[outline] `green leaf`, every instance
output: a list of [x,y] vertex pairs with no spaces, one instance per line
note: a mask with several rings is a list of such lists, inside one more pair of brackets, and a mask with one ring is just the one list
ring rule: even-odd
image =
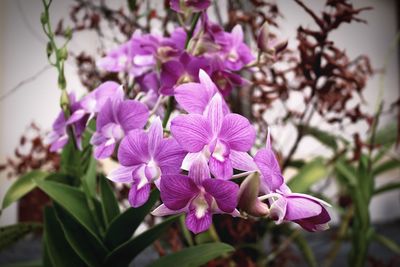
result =
[[377,166],[374,166],[373,170],[373,174],[376,176],[388,171],[399,168],[400,170],[400,161],[397,159],[393,159],[385,161]]
[[89,232],[86,228],[77,221],[67,212],[59,206],[55,206],[56,213],[60,223],[65,236],[67,240],[73,249],[88,266],[93,267],[97,266],[101,266],[104,259],[108,252],[108,251],[97,237]]
[[71,247],[67,241],[65,237],[62,229],[56,216],[54,209],[50,207],[46,207],[44,211],[44,237],[48,253],[49,258],[52,266],[68,267],[73,266],[85,266],[85,265]]
[[377,195],[383,193],[388,192],[392,190],[396,190],[400,189],[400,183],[398,182],[392,182],[394,183],[389,183],[378,188],[374,191],[374,195]]
[[144,219],[149,213],[151,209],[159,198],[159,190],[153,190],[150,196],[148,201],[142,206],[138,208],[129,208],[113,220],[110,225],[106,233],[105,240],[107,247],[111,249],[115,248],[130,239],[136,230],[143,221]]
[[41,228],[41,224],[37,223],[19,223],[15,224],[2,227],[0,227],[0,251],[22,238],[26,235],[33,231],[38,229]]
[[93,156],[91,156],[87,171],[83,178],[86,182],[87,188],[89,192],[92,197],[96,197],[96,182],[97,177],[96,172],[97,162]]
[[48,173],[39,171],[32,171],[18,178],[10,187],[6,193],[4,197],[2,205],[2,209],[6,208],[14,202],[18,200],[25,195],[31,191],[36,187],[36,185],[33,180],[34,179],[42,180],[46,178],[48,175]]
[[294,192],[303,193],[308,191],[311,185],[312,185],[323,178],[327,177],[327,167],[322,158],[318,158],[306,164],[299,170],[298,174],[293,177],[288,183],[289,186]]
[[390,146],[394,144],[396,142],[397,138],[397,123],[395,122],[391,122],[393,123],[390,123],[384,127],[380,128],[376,133],[374,139],[374,143],[378,145],[386,146]]
[[313,252],[304,236],[300,233],[295,237],[294,242],[298,247],[302,254],[304,258],[307,262],[309,266],[314,267],[318,266],[316,259]]
[[132,239],[124,243],[112,251],[107,257],[105,263],[106,266],[126,266],[142,251],[150,245],[163,234],[172,223],[176,221],[179,216],[173,216],[168,218],[161,223],[151,228],[143,233]]
[[400,248],[399,244],[398,244],[394,241],[387,237],[376,233],[373,234],[373,239],[378,242],[392,251],[397,254],[400,254]]
[[81,151],[75,148],[73,143],[69,140],[67,144],[64,147],[61,154],[61,171],[74,177],[82,177],[84,173],[83,168],[81,157]]
[[357,174],[354,168],[349,164],[343,160],[338,160],[335,165],[335,168],[336,172],[337,172],[344,177],[349,185],[354,187],[357,185],[358,181]]
[[190,267],[194,267],[203,265],[212,260],[216,258],[226,254],[234,251],[233,247],[227,244],[223,243],[210,243],[208,244],[204,244],[184,249],[178,252],[164,256],[159,259],[153,263],[148,266],[151,267],[162,267],[169,266]]
[[323,131],[315,127],[313,127],[306,125],[299,125],[298,127],[300,131],[301,130],[304,135],[309,135],[313,137],[323,144],[332,149],[335,150],[338,148],[336,140],[337,138],[333,135],[325,131]]
[[92,215],[89,211],[89,208],[87,204],[86,198],[83,192],[73,187],[49,181],[45,181],[35,180],[39,188],[52,198],[56,202],[69,212],[72,216],[76,219],[89,230],[92,234],[97,235],[98,232],[94,221]]
[[114,194],[113,190],[108,181],[106,177],[102,176],[101,178],[100,176],[100,186],[101,200],[104,218],[107,226],[110,224],[112,220],[120,214],[118,203]]

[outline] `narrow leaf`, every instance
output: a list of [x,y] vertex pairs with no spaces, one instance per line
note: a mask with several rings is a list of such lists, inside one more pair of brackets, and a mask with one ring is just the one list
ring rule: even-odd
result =
[[336,162],[335,167],[336,171],[344,177],[350,186],[356,186],[358,181],[356,172],[352,166],[347,163],[343,160],[340,160]]
[[311,185],[312,185],[323,178],[327,177],[327,168],[322,158],[318,158],[306,164],[299,170],[298,174],[293,177],[288,183],[289,187],[295,192],[303,193],[308,191]]
[[144,219],[149,213],[151,209],[159,198],[159,191],[154,189],[150,196],[148,201],[142,206],[138,208],[129,208],[113,220],[110,225],[106,233],[105,242],[108,248],[112,249],[120,245],[130,239],[136,230],[143,221]]
[[62,229],[56,216],[54,209],[50,207],[46,207],[44,213],[44,237],[46,245],[48,251],[48,255],[52,266],[68,267],[73,266],[85,266],[85,265],[73,250],[67,241],[65,237]]
[[141,234],[134,238],[124,243],[115,249],[107,256],[105,264],[107,266],[125,266],[129,264],[136,256],[151,244],[163,234],[168,228],[171,224],[177,220],[179,216],[173,216],[168,218],[164,221]]
[[378,188],[374,191],[374,195],[377,195],[383,193],[388,192],[392,190],[399,190],[400,188],[400,183],[398,182],[392,182],[394,183],[389,183]]
[[384,161],[384,162],[373,168],[373,174],[376,176],[391,170],[395,169],[400,168],[400,161],[397,159],[392,159],[390,160]]
[[48,173],[39,171],[32,171],[18,178],[11,186],[6,193],[4,197],[2,205],[2,209],[4,209],[14,202],[18,200],[34,189],[36,185],[33,180],[34,179],[41,180],[45,179],[48,175]]
[[373,234],[373,239],[378,242],[392,251],[397,254],[400,254],[400,248],[399,244],[398,244],[394,241],[387,237],[376,233]]
[[171,266],[190,267],[194,267],[203,265],[216,258],[226,254],[234,251],[233,247],[227,244],[221,243],[211,243],[207,244],[204,244],[184,249],[178,252],[164,256],[159,259],[153,263],[148,266],[151,267],[160,267]]
[[104,219],[105,219],[106,225],[110,224],[112,220],[120,214],[118,203],[114,194],[113,190],[108,181],[106,177],[102,176],[99,181],[100,185],[101,200]]
[[107,254],[108,251],[97,237],[89,232],[86,228],[77,221],[67,212],[59,206],[57,204],[55,207],[56,213],[60,223],[65,236],[67,240],[73,249],[87,265],[92,267],[97,266],[102,266],[102,262]]
[[309,135],[313,137],[323,144],[330,148],[334,150],[337,150],[337,144],[336,140],[337,138],[331,134],[325,131],[323,131],[315,127],[313,127],[306,125],[301,125],[297,126],[299,127],[304,135]]
[[92,216],[90,212],[87,203],[86,198],[83,192],[73,187],[54,182],[49,181],[45,181],[35,180],[39,188],[52,198],[56,202],[69,212],[69,213],[83,225],[93,234],[96,235],[97,233],[97,229]]
[[96,172],[97,162],[93,156],[91,156],[90,159],[89,165],[85,175],[85,176],[82,178],[86,180],[87,187],[89,192],[92,197],[96,197],[96,177],[97,179]]

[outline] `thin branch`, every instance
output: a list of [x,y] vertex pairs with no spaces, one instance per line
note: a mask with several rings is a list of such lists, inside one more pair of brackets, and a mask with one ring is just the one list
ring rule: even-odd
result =
[[8,97],[15,93],[25,85],[36,80],[37,78],[52,67],[51,65],[46,65],[36,73],[33,75],[21,81],[15,86],[7,92],[0,96],[0,101],[2,101],[6,99]]

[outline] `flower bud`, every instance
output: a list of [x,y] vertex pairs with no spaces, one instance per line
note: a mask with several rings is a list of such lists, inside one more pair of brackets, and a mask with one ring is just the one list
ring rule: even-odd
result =
[[268,205],[260,201],[258,198],[260,183],[260,179],[259,174],[256,172],[247,177],[240,186],[239,195],[239,200],[238,207],[245,212],[250,215],[257,217],[263,217],[269,214],[269,210]]
[[258,35],[257,40],[257,45],[259,49],[263,52],[268,53],[270,52],[270,48],[268,46],[269,29],[269,25],[268,22],[265,22],[262,26]]

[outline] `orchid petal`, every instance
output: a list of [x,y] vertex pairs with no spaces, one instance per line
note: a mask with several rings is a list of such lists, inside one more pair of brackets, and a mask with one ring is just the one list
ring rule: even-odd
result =
[[246,152],[242,152],[234,150],[231,150],[229,156],[230,159],[232,163],[232,166],[234,169],[246,171],[253,171],[257,170],[257,166],[254,162],[252,157]]
[[216,178],[221,179],[227,180],[233,177],[233,170],[231,162],[229,158],[228,158],[223,161],[218,161],[220,160],[213,158],[215,157],[210,157],[209,163],[209,167],[211,172]]
[[189,212],[186,217],[186,220],[185,220],[187,228],[195,234],[197,234],[206,231],[210,227],[212,220],[212,216],[210,212],[208,211],[205,213],[203,217],[199,218],[196,215],[196,211],[193,207]]
[[133,171],[138,167],[134,166],[130,167],[121,166],[111,171],[106,177],[112,181],[114,182],[121,183],[127,183],[132,182],[133,179],[132,176]]
[[149,116],[149,112],[147,107],[143,104],[137,101],[133,100],[127,100],[120,103],[117,109],[117,114],[116,114],[119,123],[122,127],[126,133],[133,129],[143,128],[146,123]]
[[241,151],[246,151],[250,150],[255,140],[256,133],[254,128],[246,118],[237,114],[227,114],[224,119],[222,125],[219,136],[219,138],[223,140],[228,143],[230,148],[234,150]]
[[146,184],[140,188],[137,187],[137,183],[139,183],[135,181],[132,185],[129,191],[129,197],[128,195],[129,202],[132,207],[139,207],[146,203],[149,197],[150,193],[150,189],[151,187],[149,183]]
[[203,186],[207,193],[213,196],[216,201],[219,208],[226,213],[230,213],[234,211],[236,207],[238,202],[238,198],[239,186],[233,182],[216,179],[205,179],[203,182]]
[[156,117],[152,123],[148,131],[148,137],[149,153],[153,156],[157,148],[160,144],[163,138],[163,130],[160,118],[158,117]]
[[118,151],[118,159],[121,165],[127,166],[131,166],[138,165],[142,163],[146,163],[149,159],[148,144],[148,137],[146,133],[142,130],[134,130],[129,133],[126,137],[124,137],[120,144]]
[[207,120],[202,116],[198,114],[190,114],[186,115],[181,115],[172,120],[171,125],[171,132],[174,137],[177,141],[182,147],[184,149],[189,152],[198,152],[203,149],[204,146],[208,144],[212,135],[211,131],[211,127]]
[[199,189],[195,184],[192,179],[187,176],[176,174],[178,175],[164,175],[161,177],[160,190],[161,194],[161,198],[163,202],[169,209],[178,210],[184,208],[194,196],[198,193]]

